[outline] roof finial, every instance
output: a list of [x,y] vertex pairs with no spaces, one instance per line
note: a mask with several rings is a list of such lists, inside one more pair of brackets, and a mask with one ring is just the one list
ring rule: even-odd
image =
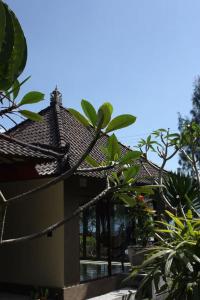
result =
[[51,104],[55,104],[62,105],[62,95],[59,91],[57,87],[57,84],[55,88],[53,91],[50,95],[50,100]]

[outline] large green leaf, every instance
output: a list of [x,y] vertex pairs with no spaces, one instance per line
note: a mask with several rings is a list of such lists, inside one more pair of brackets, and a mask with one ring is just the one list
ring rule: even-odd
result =
[[88,118],[93,126],[95,127],[97,124],[97,114],[95,109],[91,103],[84,99],[81,101],[81,105],[83,110],[85,114]]
[[108,124],[110,121],[113,110],[113,109],[112,105],[108,102],[106,102],[99,108],[98,113],[98,123],[100,123],[102,118],[103,118],[103,121],[101,125],[101,129],[105,128]]
[[0,73],[1,75],[3,71],[4,73],[4,69],[12,53],[12,51],[14,43],[14,28],[12,20],[12,16],[10,11],[5,3],[3,3],[4,9],[5,10],[6,22],[4,38],[3,42],[1,46],[0,57],[0,63],[1,67],[0,69]]
[[136,202],[134,198],[126,194],[124,194],[120,193],[116,196],[120,199],[126,204],[131,207],[134,207],[136,204]]
[[43,100],[44,98],[44,94],[40,92],[34,91],[30,91],[32,92],[29,92],[24,96],[19,104],[19,106],[21,106],[27,104],[31,104],[39,102]]
[[70,108],[67,110],[81,123],[85,126],[89,126],[89,122],[88,121],[84,116],[74,109]]
[[4,41],[5,30],[6,26],[6,15],[3,3],[2,2],[1,0],[0,2],[0,54],[1,52],[2,45]]
[[99,163],[89,155],[88,155],[85,160],[87,163],[93,167],[99,167]]
[[14,13],[12,12],[11,12],[14,28],[14,43],[11,58],[10,56],[8,67],[8,73],[7,75],[9,80],[11,85],[15,80],[21,74],[25,67],[27,59],[27,49],[26,40],[23,32],[19,22]]
[[182,231],[185,227],[183,223],[181,222],[180,218],[179,218],[175,216],[170,212],[166,210],[166,212],[170,217],[176,224],[177,225],[178,225],[180,229],[181,227]]
[[128,151],[119,161],[120,164],[125,164],[130,163],[134,160],[139,159],[141,155],[141,152],[139,151]]
[[4,43],[3,42],[2,49],[0,59],[0,89],[7,90],[14,82],[23,71],[26,63],[27,57],[27,49],[26,40],[23,33],[22,29],[14,13],[8,9],[8,5],[4,4],[4,7],[6,11],[6,27]]
[[13,96],[13,100],[15,100],[17,97],[19,93],[20,89],[20,84],[18,80],[15,80],[15,81],[12,87],[13,93],[12,92]]
[[129,126],[135,122],[136,121],[136,117],[128,114],[126,114],[118,116],[111,120],[106,129],[106,133],[123,128]]
[[42,116],[36,113],[26,110],[19,110],[20,113],[25,117],[33,121],[41,121],[43,120]]
[[142,267],[144,267],[148,266],[153,263],[154,263],[156,259],[160,259],[162,258],[163,260],[163,256],[167,256],[173,251],[170,249],[166,249],[164,250],[158,251],[157,253],[153,254],[149,257],[143,262]]
[[124,182],[127,182],[131,179],[135,177],[138,173],[140,169],[140,166],[136,165],[134,166],[132,166],[128,168],[128,169],[124,171]]
[[119,159],[121,153],[121,149],[119,145],[118,141],[115,135],[113,133],[108,139],[107,147],[109,158],[112,161],[118,160],[118,157]]

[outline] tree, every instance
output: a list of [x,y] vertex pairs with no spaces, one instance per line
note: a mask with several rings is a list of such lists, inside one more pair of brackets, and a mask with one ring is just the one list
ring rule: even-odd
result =
[[[147,274],[142,281],[136,294],[136,299],[142,299],[145,295],[145,291],[154,283],[156,292],[164,299],[169,300],[177,299],[192,300],[199,299],[200,281],[199,275],[200,271],[200,256],[199,247],[200,239],[199,232],[200,216],[199,211],[200,201],[199,197],[200,191],[200,181],[199,160],[195,150],[199,150],[200,143],[200,125],[194,122],[183,127],[181,133],[170,133],[169,130],[162,129],[158,129],[148,136],[146,140],[142,139],[138,145],[147,160],[149,150],[156,152],[161,160],[161,165],[159,169],[159,176],[156,181],[160,184],[159,193],[165,203],[169,203],[169,207],[174,210],[174,213],[166,210],[164,215],[163,211],[160,220],[155,222],[158,226],[155,229],[154,236],[157,242],[152,247],[145,251],[145,259],[142,264],[133,268],[132,274],[133,278],[140,272]],[[192,177],[180,173],[176,174],[166,174],[164,168],[168,160],[178,153],[182,153],[192,170]],[[187,146],[191,148],[191,155],[186,152]]]
[[[187,125],[188,129],[192,123],[195,123],[200,124],[200,76],[198,76],[194,83],[194,86],[192,98],[192,108],[190,112],[190,116],[185,118],[183,117],[179,114],[179,129],[181,133]],[[188,161],[184,153],[180,153],[179,156],[179,163],[181,167],[181,170],[185,172],[193,172],[191,165]],[[195,149],[195,152],[194,149],[189,145],[188,144],[185,148],[185,153],[186,151],[187,155],[191,156],[193,152],[196,157],[196,158],[199,162],[200,155],[200,153],[199,149]],[[200,163],[198,163],[198,167],[200,167]]]

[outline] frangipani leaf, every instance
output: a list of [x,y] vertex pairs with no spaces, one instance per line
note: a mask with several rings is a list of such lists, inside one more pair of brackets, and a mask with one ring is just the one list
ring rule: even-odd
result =
[[4,6],[1,0],[0,3],[0,52],[1,54],[2,43],[3,45],[5,33],[6,23],[6,15]]
[[89,155],[88,155],[85,160],[87,163],[93,167],[99,167],[99,163]]
[[25,117],[33,121],[42,121],[43,119],[44,118],[40,115],[36,113],[32,112],[28,110],[19,110],[20,113]]
[[136,165],[134,166],[132,166],[128,168],[128,169],[124,171],[124,182],[127,182],[131,179],[135,177],[138,173],[140,169],[140,166]]
[[125,164],[129,163],[134,160],[139,159],[141,155],[141,152],[139,151],[128,151],[119,161],[120,164]]
[[97,124],[97,114],[95,109],[91,103],[84,99],[81,101],[81,105],[83,110],[85,114],[88,118],[93,126],[95,127]]
[[0,90],[8,90],[23,71],[26,64],[27,56],[27,49],[26,40],[23,32],[18,20],[13,12],[9,10],[7,4],[3,3],[6,14],[6,26],[5,30],[4,41],[1,48],[0,55]]
[[25,105],[26,104],[30,104],[37,103],[43,100],[44,98],[44,94],[40,92],[34,91],[32,91],[28,93],[24,96],[19,104],[19,106]]
[[108,139],[107,147],[109,158],[110,161],[114,161],[119,159],[121,153],[121,149],[117,139],[115,135],[113,133]]
[[126,194],[122,194],[120,193],[116,196],[126,204],[131,207],[134,207],[136,204],[136,202],[134,198]]
[[106,102],[99,108],[98,113],[98,124],[103,117],[103,121],[101,125],[101,129],[103,129],[107,126],[110,121],[112,115],[113,109],[112,105],[108,102]]
[[84,116],[74,109],[70,108],[67,110],[81,123],[85,126],[89,126],[89,122],[88,121]]
[[129,126],[135,122],[136,121],[136,117],[128,114],[126,114],[118,116],[111,120],[106,129],[106,133],[108,133],[112,131],[116,130]]

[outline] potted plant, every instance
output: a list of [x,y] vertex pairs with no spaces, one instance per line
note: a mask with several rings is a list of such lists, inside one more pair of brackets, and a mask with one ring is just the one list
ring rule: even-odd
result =
[[147,204],[143,195],[138,195],[135,197],[136,203],[132,211],[131,217],[133,226],[132,231],[133,229],[134,244],[128,246],[128,254],[129,260],[132,266],[139,265],[143,262],[146,248],[150,246],[152,239],[153,234],[154,224],[152,216],[153,210],[149,208]]

